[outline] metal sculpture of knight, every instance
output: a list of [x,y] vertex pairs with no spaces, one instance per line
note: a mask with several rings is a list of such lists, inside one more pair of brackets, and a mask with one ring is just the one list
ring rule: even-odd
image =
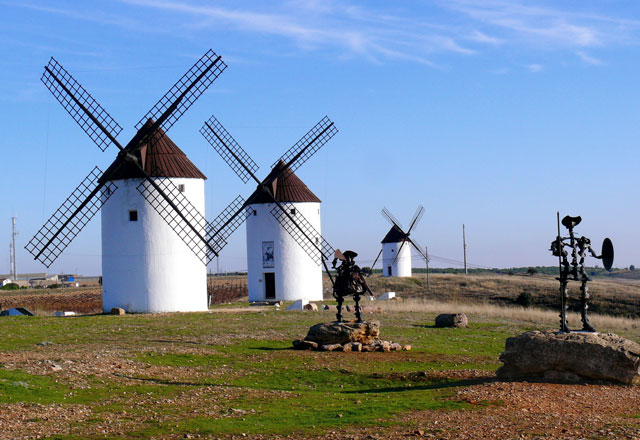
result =
[[[371,291],[365,280],[363,269],[356,265],[354,260],[357,255],[355,252],[348,250],[343,253],[337,250],[332,263],[332,267],[336,269],[337,273],[333,287],[333,295],[337,302],[337,322],[342,322],[342,305],[346,296],[353,296],[355,303],[355,314],[357,322],[362,322],[361,315],[362,311],[359,304],[360,296],[367,292],[372,295]],[[337,261],[341,261],[341,264],[336,268]]]
[[581,290],[580,305],[583,331],[592,332],[597,332],[589,321],[588,312],[588,302],[589,298],[588,285],[590,279],[585,270],[585,259],[588,254],[597,259],[602,259],[605,268],[610,271],[613,261],[613,246],[608,238],[604,239],[602,255],[598,255],[592,248],[590,239],[584,236],[577,236],[573,230],[582,220],[580,216],[565,216],[561,223],[569,232],[569,237],[561,237],[560,232],[560,221],[558,221],[558,234],[556,238],[551,244],[550,250],[559,260],[559,275],[561,300],[560,325],[560,332],[570,332],[567,319],[568,299],[568,284],[570,280],[581,282],[580,292]]

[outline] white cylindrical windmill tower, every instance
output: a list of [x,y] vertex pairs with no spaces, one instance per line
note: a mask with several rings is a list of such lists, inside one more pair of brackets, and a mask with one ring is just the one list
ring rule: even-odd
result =
[[[145,180],[136,167],[126,162],[117,168],[115,161],[105,174],[118,188],[102,208],[102,257],[103,309],[108,312],[114,307],[122,307],[128,311],[144,313],[202,311],[207,310],[206,265],[183,241],[141,194],[136,187]],[[204,194],[204,182],[206,178],[160,128],[135,154],[149,176],[157,180],[167,179],[176,186],[204,218],[205,203]]]
[[[298,300],[319,301],[323,300],[322,279],[322,266],[310,257],[270,212],[275,206],[270,196],[259,187],[247,200],[245,204],[249,213],[246,222],[249,301],[293,301]],[[281,160],[263,182],[278,202],[286,203],[293,218],[301,213],[319,234],[321,230],[320,213],[320,200]],[[320,245],[321,237],[313,237]]]
[[382,272],[384,277],[412,277],[411,256],[411,243],[407,240],[407,236],[398,227],[393,225],[382,241]]

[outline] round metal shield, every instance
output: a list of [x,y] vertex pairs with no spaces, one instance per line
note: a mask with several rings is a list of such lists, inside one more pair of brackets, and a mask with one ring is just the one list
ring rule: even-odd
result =
[[602,258],[603,264],[606,270],[610,271],[612,267],[614,259],[614,249],[611,241],[609,238],[605,238],[603,242],[602,249]]

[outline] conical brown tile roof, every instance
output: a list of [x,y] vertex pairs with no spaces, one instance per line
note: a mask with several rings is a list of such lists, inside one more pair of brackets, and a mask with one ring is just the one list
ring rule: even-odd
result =
[[382,243],[396,243],[406,241],[407,237],[398,227],[393,225],[381,242]]
[[[205,175],[190,161],[186,155],[169,137],[164,131],[160,128],[133,153],[138,159],[146,173],[151,177],[174,177],[206,179]],[[138,167],[128,161],[117,166],[120,160],[116,159],[105,172],[101,180],[117,180],[139,178],[144,177]],[[141,131],[149,128],[153,121],[149,120],[141,129]]]
[[281,159],[265,179],[261,182],[266,185],[268,193],[264,192],[260,185],[253,194],[245,201],[245,206],[253,204],[273,203],[273,199],[268,194],[275,195],[275,199],[280,202],[322,202],[286,165]]

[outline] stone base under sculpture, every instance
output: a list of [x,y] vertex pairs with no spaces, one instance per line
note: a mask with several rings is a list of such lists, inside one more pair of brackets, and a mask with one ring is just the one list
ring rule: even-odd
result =
[[410,350],[411,346],[405,345],[405,346],[389,341],[384,341],[379,339],[379,331],[380,325],[378,321],[372,321],[368,322],[333,322],[316,324],[310,328],[306,337],[302,340],[297,340],[293,341],[294,349],[307,350],[340,351],[355,352],[368,351],[388,351]]
[[555,381],[568,381],[572,382],[588,380],[617,382],[627,384],[640,384],[640,345],[615,334],[609,333],[572,332],[568,333],[545,331],[532,331],[507,339],[505,351],[499,356],[504,365],[497,370],[497,377],[504,379],[541,379]]

